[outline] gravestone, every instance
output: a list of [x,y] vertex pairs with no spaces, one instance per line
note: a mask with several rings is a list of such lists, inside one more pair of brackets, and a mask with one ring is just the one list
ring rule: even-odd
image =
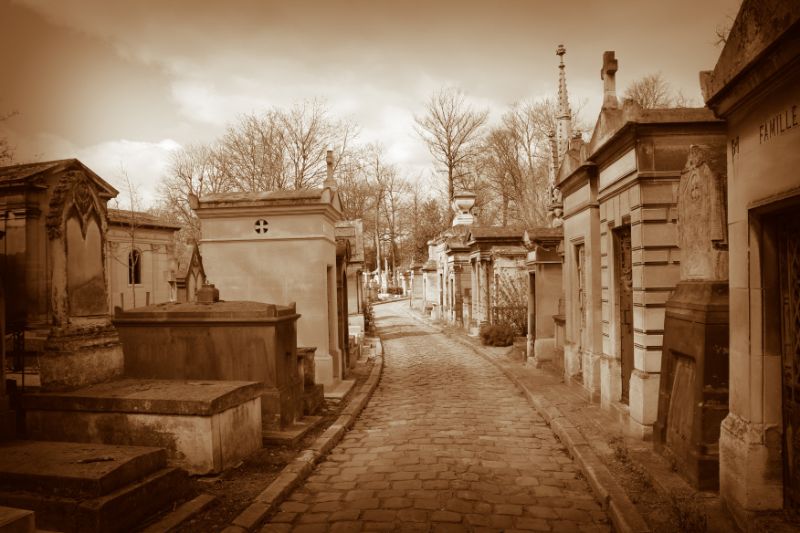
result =
[[681,254],[681,279],[666,305],[658,416],[654,429],[655,449],[674,460],[680,473],[701,490],[716,489],[719,482],[719,466],[718,445],[721,423],[728,412],[728,279],[725,149],[724,145],[706,146],[692,145],[679,185],[678,216],[678,237]]

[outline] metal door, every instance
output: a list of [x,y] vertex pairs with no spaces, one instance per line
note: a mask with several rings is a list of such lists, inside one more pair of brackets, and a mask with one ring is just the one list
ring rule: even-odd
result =
[[784,446],[784,492],[786,506],[800,510],[800,215],[794,214],[789,217],[781,217],[780,224],[779,242],[781,274],[782,336],[783,345],[782,354],[782,403]]
[[631,235],[631,227],[627,225],[614,231],[616,246],[616,252],[618,308],[619,339],[620,343],[621,395],[620,401],[627,404],[629,400],[629,386],[630,378],[633,368],[634,355],[633,344],[633,301],[632,278]]

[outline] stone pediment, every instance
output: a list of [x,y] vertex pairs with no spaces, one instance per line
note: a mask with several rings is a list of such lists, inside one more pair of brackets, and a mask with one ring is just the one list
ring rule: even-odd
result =
[[68,159],[0,167],[0,188],[13,187],[20,187],[41,188],[51,186],[59,174],[69,171],[83,173],[87,178],[98,196],[106,200],[117,196],[118,192],[115,188],[78,160],[79,159]]

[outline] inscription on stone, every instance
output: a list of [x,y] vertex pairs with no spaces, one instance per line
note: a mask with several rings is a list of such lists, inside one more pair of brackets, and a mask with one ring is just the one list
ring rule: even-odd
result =
[[800,122],[798,122],[798,106],[795,104],[770,117],[759,125],[759,144],[763,144],[769,141],[773,138],[783,134],[789,130],[794,128],[800,126]]

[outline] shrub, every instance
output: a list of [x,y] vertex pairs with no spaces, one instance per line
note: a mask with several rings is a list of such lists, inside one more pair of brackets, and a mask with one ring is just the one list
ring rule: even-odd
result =
[[516,334],[514,327],[508,324],[502,323],[501,324],[489,325],[483,326],[480,331],[480,337],[483,345],[496,346],[509,346],[513,344]]
[[393,295],[403,295],[403,291],[402,287],[388,287],[387,289],[387,293]]
[[371,302],[367,302],[364,306],[364,328],[367,335],[373,335],[375,332],[374,314]]

